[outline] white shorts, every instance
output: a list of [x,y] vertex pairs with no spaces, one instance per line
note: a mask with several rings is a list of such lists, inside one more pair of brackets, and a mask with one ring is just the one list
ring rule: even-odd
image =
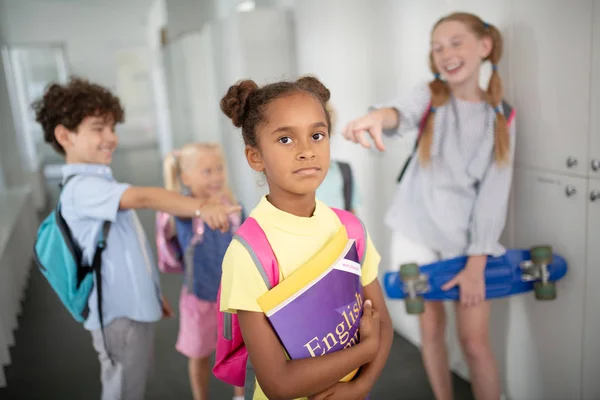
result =
[[421,244],[410,239],[398,232],[393,232],[391,236],[391,243],[390,247],[391,257],[391,270],[395,272],[399,271],[401,264],[409,263],[426,264],[435,262],[440,260],[441,257],[439,253]]

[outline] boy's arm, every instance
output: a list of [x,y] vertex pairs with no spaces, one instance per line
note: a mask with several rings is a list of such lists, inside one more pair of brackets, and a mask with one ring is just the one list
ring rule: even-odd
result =
[[[197,199],[158,187],[139,187],[131,186],[124,191],[120,199],[119,206],[120,209],[152,209],[158,211],[162,211],[175,216],[184,217],[191,217],[196,216],[198,211],[203,214],[203,218],[207,219],[209,213],[212,214],[217,209],[222,212],[226,223],[226,214],[239,211],[242,207],[237,205],[227,206],[205,204]],[[217,220],[223,219],[218,217]]]
[[366,340],[350,348],[317,357],[297,360],[287,360],[285,354],[277,337],[267,319],[263,313],[246,311],[238,311],[238,315],[240,326],[247,349],[261,387],[268,398],[272,400],[297,398],[313,395],[330,387],[351,372],[372,360],[377,351],[377,340]]
[[198,211],[203,203],[192,197],[182,195],[178,193],[157,187],[149,187],[131,186],[123,192],[119,204],[119,209],[151,209],[165,212],[171,215],[182,217],[190,217],[195,216],[197,209]]

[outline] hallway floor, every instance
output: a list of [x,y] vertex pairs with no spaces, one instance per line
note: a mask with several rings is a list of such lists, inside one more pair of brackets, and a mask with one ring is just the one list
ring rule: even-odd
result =
[[[99,364],[88,333],[72,319],[37,269],[33,266],[16,337],[16,345],[11,350],[12,363],[5,369],[8,386],[0,389],[0,400],[94,400],[100,398]],[[418,349],[400,337],[396,336],[388,362],[372,393],[371,399],[433,399]],[[187,359],[174,349],[178,326],[176,318],[160,322],[157,327],[155,376],[151,383],[148,400],[191,400],[187,369]],[[116,152],[113,166],[117,179],[139,185],[160,185],[162,175],[159,155],[155,148],[149,147]],[[182,277],[162,275],[163,290],[173,306],[177,306]],[[214,377],[211,382],[210,393],[211,399],[226,400],[232,398],[232,391]],[[453,375],[455,398],[461,400],[472,399],[469,383]],[[152,243],[154,233],[154,212],[140,210],[139,216]],[[53,183],[51,194],[55,197],[57,192]]]

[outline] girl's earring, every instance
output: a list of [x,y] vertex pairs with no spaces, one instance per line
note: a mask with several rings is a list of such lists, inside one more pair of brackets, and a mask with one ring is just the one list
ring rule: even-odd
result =
[[264,172],[260,172],[259,175],[259,177],[256,182],[258,186],[262,188],[263,187],[266,185],[266,178],[264,174]]

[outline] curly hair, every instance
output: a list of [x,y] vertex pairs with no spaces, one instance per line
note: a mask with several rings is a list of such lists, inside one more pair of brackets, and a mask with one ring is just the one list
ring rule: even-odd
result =
[[326,116],[327,124],[330,130],[331,125],[330,116],[326,106],[330,98],[330,92],[317,78],[310,76],[305,76],[293,82],[284,81],[266,85],[261,88],[252,80],[244,80],[230,87],[220,103],[221,110],[232,120],[234,126],[242,128],[242,134],[245,144],[253,147],[257,147],[256,129],[260,124],[264,124],[266,120],[265,112],[268,104],[275,99],[297,92],[305,91],[311,94],[320,101]]
[[48,86],[42,98],[34,102],[32,106],[36,116],[36,121],[42,126],[45,142],[49,143],[58,153],[64,155],[65,151],[55,138],[55,130],[57,126],[62,125],[71,131],[76,132],[80,124],[87,117],[93,116],[112,120],[115,124],[124,122],[125,113],[119,99],[106,88],[83,79],[74,77],[65,85],[54,83]]

